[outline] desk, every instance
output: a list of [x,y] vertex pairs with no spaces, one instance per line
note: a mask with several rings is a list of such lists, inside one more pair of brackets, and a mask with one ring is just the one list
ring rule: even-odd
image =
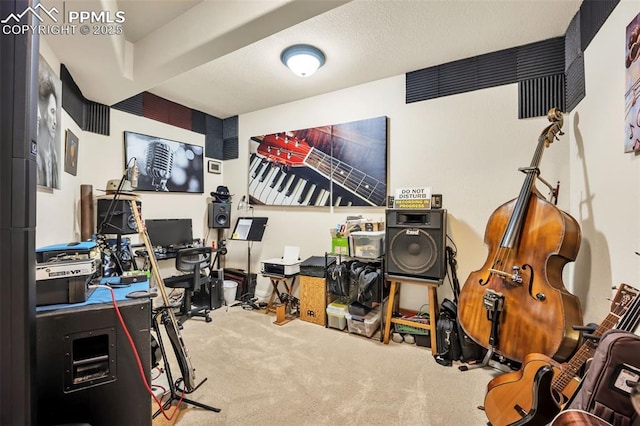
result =
[[[162,260],[175,259],[177,256],[178,250],[176,249],[165,251],[155,251],[154,249],[154,254],[157,260]],[[134,251],[136,256],[145,258],[145,262],[149,261],[148,260],[148,252],[144,249]]]
[[275,308],[273,306],[276,294],[280,303],[286,303],[282,298],[279,288],[279,284],[282,283],[283,284],[288,295],[293,296],[296,280],[298,275],[296,274],[287,276],[281,275],[270,274],[262,273],[261,275],[270,279],[273,289],[266,308],[265,313],[267,314],[272,311],[275,312]]
[[[98,287],[91,294],[84,302],[69,304],[64,304],[44,305],[36,307],[36,312],[43,312],[55,310],[66,309],[81,308],[90,305],[104,304],[107,303],[111,306],[112,300],[111,293],[108,288]],[[145,291],[149,289],[149,281],[145,281],[137,283],[133,283],[129,285],[119,286],[119,281],[119,277],[110,277],[106,278],[102,278],[100,282],[102,284],[118,285],[118,287],[113,288],[117,302],[133,300],[125,297],[126,295],[134,291]]]
[[[431,350],[433,355],[437,354],[436,324],[438,315],[438,307],[437,288],[441,283],[441,281],[431,281],[419,280],[389,276],[387,279],[391,284],[384,325],[383,343],[388,344],[390,337],[392,323],[397,323],[417,328],[429,330],[430,334]],[[410,321],[400,318],[393,318],[392,314],[397,303],[400,312],[399,301],[399,296],[396,303],[396,293],[399,295],[401,284],[405,284],[425,286],[428,288],[429,324],[424,324]]]

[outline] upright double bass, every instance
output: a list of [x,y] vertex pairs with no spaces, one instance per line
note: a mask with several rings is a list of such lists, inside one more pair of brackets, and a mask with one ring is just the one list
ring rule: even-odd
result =
[[[526,176],[518,197],[498,207],[489,218],[486,228],[484,241],[489,250],[489,255],[481,269],[470,273],[459,297],[458,318],[465,332],[477,343],[508,359],[521,362],[527,354],[534,352],[545,354],[559,361],[567,359],[577,348],[581,334],[573,329],[573,325],[582,325],[582,313],[579,299],[567,291],[562,280],[562,270],[567,263],[575,260],[580,246],[581,234],[579,225],[575,219],[546,200],[535,187],[542,153],[562,133],[563,117],[561,112],[554,108],[549,111],[547,118],[551,123],[542,131],[530,166],[522,169]],[[490,312],[496,306],[499,312]]]

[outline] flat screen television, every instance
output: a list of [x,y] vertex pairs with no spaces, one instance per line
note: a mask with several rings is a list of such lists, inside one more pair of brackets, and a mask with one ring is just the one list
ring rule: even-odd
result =
[[164,248],[185,246],[193,243],[192,224],[192,219],[146,219],[145,224],[151,245],[155,247],[164,247]]

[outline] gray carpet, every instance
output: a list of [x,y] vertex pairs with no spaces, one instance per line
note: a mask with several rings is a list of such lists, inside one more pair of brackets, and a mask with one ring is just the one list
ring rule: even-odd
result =
[[483,425],[487,423],[484,413],[478,408],[483,402],[486,383],[499,372],[488,367],[463,373],[455,366],[447,368],[436,363],[429,348],[391,341],[388,345],[380,344],[377,333],[372,339],[322,327],[296,319],[282,326],[274,325],[275,314],[265,315],[263,311],[247,311],[238,307],[224,308],[212,312],[213,323],[205,323],[200,317],[186,321],[182,334],[196,372],[197,380],[209,379],[188,398],[221,408],[220,414],[183,404],[171,423],[159,416],[154,422],[154,426],[174,424],[181,426],[196,425],[428,425]]

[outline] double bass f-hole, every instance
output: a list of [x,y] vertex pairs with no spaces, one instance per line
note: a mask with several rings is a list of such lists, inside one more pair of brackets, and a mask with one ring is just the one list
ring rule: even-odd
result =
[[490,274],[488,278],[479,280],[479,285],[483,286],[487,284],[492,276],[495,275],[499,277],[507,282],[518,286],[522,285],[524,280],[521,271],[529,271],[527,283],[528,293],[533,300],[540,301],[544,301],[546,297],[545,293],[539,292],[534,295],[533,290],[534,276],[535,272],[532,266],[528,264],[524,264],[520,266],[515,265],[511,267],[513,274],[496,268],[502,264],[502,261],[497,261],[493,268],[489,268],[488,270]]

